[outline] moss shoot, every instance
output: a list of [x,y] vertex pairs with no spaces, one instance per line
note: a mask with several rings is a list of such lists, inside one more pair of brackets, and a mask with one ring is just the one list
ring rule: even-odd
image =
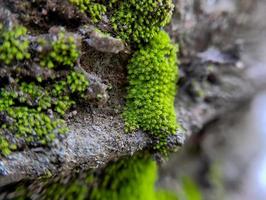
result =
[[166,32],[160,31],[150,42],[149,44],[143,47],[134,54],[128,65],[128,76],[129,84],[126,107],[123,115],[127,132],[130,132],[140,128],[148,132],[153,136],[160,139],[160,143],[154,148],[159,149],[166,144],[166,139],[169,134],[175,134],[177,130],[178,126],[176,122],[176,116],[174,108],[174,101],[176,90],[176,83],[178,75],[177,60],[176,55],[177,51],[177,47],[171,43],[170,39]]
[[[21,26],[14,27],[10,30],[4,29],[1,24],[0,41],[0,68],[14,69],[16,73],[3,74],[0,78],[1,83],[0,88],[0,154],[5,155],[9,155],[12,151],[25,146],[48,145],[58,136],[67,132],[67,125],[63,119],[64,113],[72,107],[75,103],[75,99],[83,96],[87,89],[89,82],[82,73],[76,72],[73,68],[79,54],[77,47],[72,36],[68,36],[62,31],[52,37],[53,40],[44,41],[50,44],[52,50],[39,55],[38,52],[34,52],[35,57],[30,58],[28,53],[29,41],[27,40],[26,29]],[[47,77],[36,76],[30,78],[19,73],[24,70],[25,64],[13,65],[14,61],[19,62],[17,61],[28,60],[30,64],[33,60],[43,67],[37,71],[51,69],[55,70]],[[45,42],[41,45],[47,45]]]

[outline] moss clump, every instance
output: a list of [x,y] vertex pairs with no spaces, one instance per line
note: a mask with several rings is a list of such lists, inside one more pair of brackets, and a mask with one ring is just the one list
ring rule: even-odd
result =
[[83,74],[82,73],[72,72],[67,76],[67,81],[66,81],[72,93],[80,93],[84,92],[87,88],[89,84],[87,80]]
[[100,1],[94,0],[69,0],[70,2],[71,3],[78,7],[83,12],[88,12],[93,22],[95,23],[101,20],[102,16],[106,13],[107,9],[105,5],[98,3]]
[[79,53],[73,37],[71,36],[66,36],[63,30],[57,36],[52,39],[55,40],[51,43],[52,47],[52,51],[49,52],[48,55],[43,55],[43,59],[41,60],[40,65],[44,67],[53,68],[59,65],[60,66],[68,66],[73,67],[74,64],[79,56]]
[[[44,55],[38,52],[33,52],[34,57],[32,59],[37,62],[41,58],[45,58],[39,62],[44,67],[38,70],[47,70],[46,67],[55,70],[44,80],[38,76],[30,78],[22,75],[18,76],[11,73],[6,75],[10,77],[7,79],[3,76],[4,80],[0,86],[0,154],[7,155],[17,148],[22,148],[26,145],[32,146],[41,145],[47,145],[61,134],[66,133],[68,129],[66,124],[62,117],[68,109],[69,110],[77,98],[83,97],[88,87],[89,83],[84,74],[74,71],[73,67],[79,55],[78,49],[72,36],[66,36],[65,32],[60,32],[56,35],[53,35],[53,39],[49,45],[53,46],[49,52],[45,51]],[[13,66],[10,62],[4,62],[9,64],[18,74],[24,68],[19,65]],[[25,34],[25,28],[21,26],[12,28],[15,32],[21,28]],[[3,34],[15,35],[6,30]],[[50,40],[45,40],[41,45],[46,45]],[[16,42],[25,41],[18,37]],[[3,44],[8,43],[4,39]],[[24,57],[24,59],[29,59],[29,57]],[[0,52],[0,57],[2,56],[2,52]],[[12,80],[12,83],[7,80]]]
[[172,13],[173,7],[172,0],[149,0],[145,1],[141,0],[130,0],[126,1],[118,1],[117,9],[114,13],[111,18],[112,25],[114,29],[118,34],[121,38],[127,41],[133,41],[137,43],[143,43],[143,42],[147,43],[151,39],[159,32],[160,28],[164,27],[170,20]]
[[98,22],[105,13],[108,13],[111,24],[114,30],[119,37],[124,40],[131,43],[135,43],[139,44],[146,43],[156,35],[160,30],[164,26],[169,22],[172,14],[173,6],[172,0],[133,0],[123,1],[113,0],[109,1],[95,0],[70,0],[71,3],[79,7],[82,12],[87,11],[94,22]]
[[0,22],[0,62],[4,62],[5,64],[9,64],[14,60],[20,61],[24,59],[28,59],[30,56],[29,51],[28,53],[29,42],[26,38],[26,32],[27,32],[26,28],[22,27],[23,26],[18,26],[9,30],[6,29]]
[[16,148],[16,145],[12,144],[10,144],[8,140],[3,137],[2,138],[2,134],[0,131],[0,145],[1,153],[6,156],[10,154],[12,150],[16,150],[17,146]]
[[176,116],[174,108],[174,101],[176,90],[176,84],[178,73],[176,53],[177,53],[177,47],[171,43],[169,36],[164,31],[160,31],[150,42],[150,43],[142,48],[134,54],[128,65],[128,72],[129,86],[126,107],[123,115],[127,132],[130,132],[141,127],[144,131],[148,131],[153,136],[160,139],[161,143],[154,147],[158,149],[165,145],[167,136],[170,134],[175,134],[177,130],[178,126],[176,122]]

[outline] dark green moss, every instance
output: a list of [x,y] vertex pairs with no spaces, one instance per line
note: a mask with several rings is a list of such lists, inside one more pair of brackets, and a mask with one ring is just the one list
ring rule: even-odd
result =
[[174,106],[174,101],[176,90],[176,83],[178,75],[177,58],[176,56],[177,52],[177,47],[171,43],[169,36],[165,32],[161,31],[150,41],[150,43],[134,53],[134,54],[128,65],[128,76],[129,84],[126,107],[123,116],[125,121],[126,131],[131,132],[137,129],[141,128],[157,138],[160,138],[160,143],[153,148],[159,149],[166,144],[166,139],[169,134],[175,134],[179,125],[176,122],[176,116]]

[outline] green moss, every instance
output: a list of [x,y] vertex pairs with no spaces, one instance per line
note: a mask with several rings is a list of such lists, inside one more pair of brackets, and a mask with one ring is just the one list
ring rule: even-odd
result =
[[16,145],[12,144],[10,144],[8,140],[3,137],[1,131],[0,134],[0,147],[2,154],[6,156],[10,154],[12,150],[16,150],[17,146],[16,148]]
[[129,0],[127,1],[118,1],[117,9],[114,13],[111,18],[112,25],[114,29],[122,39],[131,42],[142,43],[146,43],[156,35],[162,27],[166,25],[170,20],[172,13],[173,7],[172,0],[149,0],[145,1],[141,0]]
[[[43,55],[39,55],[35,52],[37,59],[33,57],[37,62],[39,57],[44,58],[41,62],[44,68],[56,68],[55,75],[49,75],[52,77],[46,77],[45,81],[40,77],[31,78],[20,76],[13,78],[11,73],[12,83],[6,82],[0,86],[0,154],[7,155],[17,148],[27,145],[48,145],[58,136],[67,132],[67,126],[62,116],[75,104],[75,99],[79,98],[84,96],[89,83],[84,74],[74,71],[73,67],[78,57],[79,53],[73,37],[66,36],[64,32],[60,32],[59,34],[54,36],[51,42],[52,49]],[[14,27],[13,30],[22,30],[24,35],[26,28],[18,26],[20,28]],[[23,68],[18,66],[13,67],[19,73]],[[48,41],[44,40],[37,45],[47,45]],[[23,38],[17,37],[18,43],[24,42]],[[4,55],[7,52],[0,52],[0,57]],[[11,32],[5,29],[4,35]],[[29,59],[29,57],[24,57],[24,59]],[[7,41],[3,40],[4,45]],[[19,32],[15,34],[21,35]]]
[[157,200],[178,200],[178,199],[175,193],[172,192],[167,190],[159,189],[161,190],[157,191],[156,196],[157,196]]
[[156,200],[156,194],[154,188],[154,184],[156,180],[156,174],[157,170],[156,163],[148,157],[143,158],[135,157],[122,160],[108,166],[104,172],[104,177],[101,181],[97,187],[92,190],[91,197],[92,200],[125,200],[123,199],[132,200]]
[[99,22],[104,14],[108,13],[111,24],[113,28],[116,33],[121,39],[125,40],[130,43],[135,43],[139,44],[146,43],[156,35],[160,30],[163,27],[169,22],[172,14],[173,6],[172,0],[131,0],[123,1],[113,0],[109,1],[95,0],[70,0],[71,3],[79,7],[82,12],[87,11],[94,22]]
[[71,36],[66,36],[63,30],[54,38],[54,40],[51,45],[52,45],[52,51],[49,52],[48,55],[43,55],[43,57],[40,63],[40,65],[44,67],[53,68],[57,66],[68,66],[73,67],[74,64],[79,56],[79,53],[73,37]]
[[72,93],[76,93],[74,92],[80,93],[84,92],[87,88],[89,84],[88,81],[82,73],[72,72],[67,76],[67,84],[69,87]]
[[94,23],[99,22],[101,20],[103,15],[105,14],[107,10],[105,5],[98,3],[97,4],[97,0],[69,0],[70,2],[71,3],[78,7],[83,12],[88,12],[91,18]]
[[159,190],[155,189],[155,184],[157,177],[157,166],[154,160],[152,160],[150,156],[146,155],[142,156],[136,154],[135,156],[122,159],[112,163],[109,163],[107,167],[99,172],[84,172],[78,175],[64,179],[57,179],[53,181],[49,181],[44,184],[44,188],[38,197],[33,191],[27,191],[27,188],[23,187],[17,188],[18,197],[14,199],[30,199],[32,195],[40,199],[67,200],[75,199],[80,200],[90,199],[91,200],[167,200],[177,200],[174,194],[173,194],[168,191],[160,189]]
[[5,64],[9,64],[13,61],[15,60],[20,61],[24,59],[28,59],[30,56],[29,51],[28,53],[29,42],[26,38],[26,32],[27,32],[26,28],[22,27],[23,26],[18,26],[9,30],[6,29],[0,22],[0,62],[4,62]]
[[154,149],[159,149],[166,144],[166,139],[169,134],[175,134],[177,130],[178,126],[176,122],[176,116],[174,108],[174,101],[176,90],[176,84],[178,72],[176,55],[177,49],[175,45],[171,44],[170,39],[166,32],[160,31],[150,42],[150,43],[142,48],[134,54],[128,65],[128,76],[129,84],[126,107],[123,115],[127,132],[133,131],[139,128],[141,128],[157,138],[160,138],[160,143]]

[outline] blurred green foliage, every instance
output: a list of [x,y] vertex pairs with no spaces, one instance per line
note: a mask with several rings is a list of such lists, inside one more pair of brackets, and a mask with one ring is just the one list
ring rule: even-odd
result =
[[35,195],[39,199],[68,200],[83,200],[87,199],[94,200],[177,200],[175,195],[168,191],[160,189],[159,190],[155,189],[155,182],[157,178],[157,167],[155,161],[151,159],[151,157],[147,155],[141,156],[136,154],[135,156],[122,159],[107,165],[107,167],[100,172],[95,173],[91,172],[80,174],[76,177],[69,178],[61,180],[49,181],[45,184],[44,190],[37,195],[31,192],[26,185],[18,187],[16,190],[17,197],[14,199],[25,199],[30,198]]
[[183,176],[181,180],[181,191],[178,192],[178,200],[202,200],[202,195],[200,189],[197,184],[193,179],[188,176]]

